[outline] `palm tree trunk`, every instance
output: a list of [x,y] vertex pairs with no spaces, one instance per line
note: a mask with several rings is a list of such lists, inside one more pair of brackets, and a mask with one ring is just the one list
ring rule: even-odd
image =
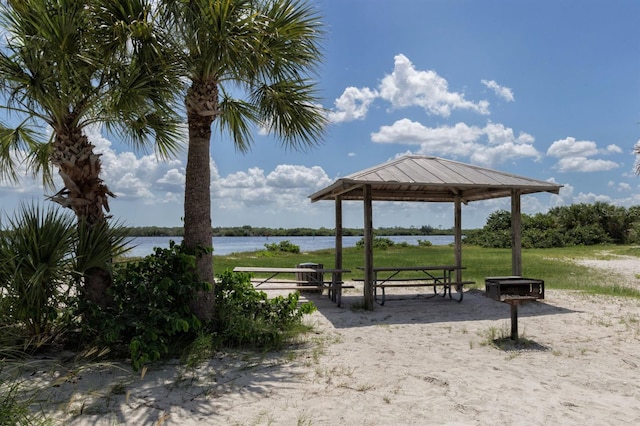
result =
[[[184,246],[195,250],[198,246],[208,248],[212,246],[211,211],[210,180],[210,149],[211,125],[217,114],[218,98],[218,90],[215,80],[194,80],[185,98],[187,113],[189,133],[188,155],[186,170],[184,214]],[[200,293],[191,308],[199,319],[205,321],[211,318],[215,309],[213,291]],[[214,284],[213,260],[211,253],[207,252],[196,258],[196,271],[200,280]]]
[[[100,178],[101,162],[98,155],[94,151],[94,147],[80,128],[74,127],[56,128],[51,160],[56,167],[66,186],[50,199],[65,207],[73,209],[79,222],[84,220],[89,227],[106,222],[104,210],[109,212],[108,197],[115,197],[104,184]],[[108,306],[112,301],[107,292],[112,281],[109,272],[101,268],[91,268],[84,272],[84,287],[82,291],[86,299],[103,307]]]

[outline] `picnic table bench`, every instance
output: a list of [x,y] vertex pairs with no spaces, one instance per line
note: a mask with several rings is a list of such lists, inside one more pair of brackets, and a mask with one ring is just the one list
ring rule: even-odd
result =
[[[251,281],[253,285],[261,290],[287,290],[292,291],[311,290],[317,290],[321,293],[327,288],[329,298],[339,306],[341,306],[342,289],[347,288],[352,288],[355,286],[349,285],[344,285],[344,282],[337,277],[342,274],[352,272],[348,269],[342,269],[324,268],[320,269],[293,267],[248,267],[238,266],[233,269],[234,272],[240,272],[261,275],[258,277],[252,276]],[[295,274],[296,279],[282,278],[288,274]],[[324,274],[331,274],[331,280],[324,280]],[[304,274],[305,279],[297,278],[302,274]]]
[[[432,287],[434,293],[431,297],[439,295],[438,286],[443,288],[442,298],[448,294],[450,299],[453,299],[451,287],[455,287],[457,295],[457,302],[461,302],[463,298],[463,286],[467,284],[474,284],[474,281],[454,281],[452,278],[452,272],[464,269],[464,267],[452,265],[435,265],[433,266],[391,266],[373,267],[374,274],[373,283],[374,299],[378,301],[377,290],[381,289],[380,305],[384,305],[386,298],[386,289],[397,287]],[[406,273],[416,273],[408,276],[407,277]],[[365,267],[357,267],[362,271]]]

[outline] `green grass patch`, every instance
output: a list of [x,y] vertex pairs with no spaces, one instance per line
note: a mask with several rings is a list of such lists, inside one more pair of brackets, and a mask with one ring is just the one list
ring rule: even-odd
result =
[[[640,256],[640,247],[636,246],[599,245],[543,249],[522,249],[523,276],[545,280],[545,289],[575,290],[594,294],[640,298],[640,291],[620,285],[616,277],[593,268],[578,265],[572,261],[579,259],[606,259],[610,254]],[[214,265],[217,273],[238,266],[291,267],[301,263],[318,263],[331,268],[335,263],[335,253],[333,249],[312,252],[302,253],[281,253],[267,257],[258,252],[236,253],[225,256],[214,256]],[[476,281],[475,287],[483,289],[485,277],[511,275],[511,249],[484,248],[476,246],[462,246],[463,279]],[[396,245],[383,250],[374,250],[374,265],[381,266],[449,265],[455,263],[454,250],[452,246],[402,246]],[[356,268],[364,266],[364,250],[356,248],[345,248],[343,252],[343,266],[353,272],[343,275],[344,280],[363,278],[364,272]]]

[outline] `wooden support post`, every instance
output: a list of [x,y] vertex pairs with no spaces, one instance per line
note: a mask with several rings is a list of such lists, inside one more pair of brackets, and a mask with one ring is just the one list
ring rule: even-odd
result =
[[[455,256],[455,265],[460,268],[462,265],[462,234],[461,211],[461,197],[456,195],[454,206],[454,234]],[[455,272],[456,276],[456,281],[461,283],[462,279],[462,270],[458,268]]]
[[373,310],[374,297],[373,288],[373,281],[374,277],[373,268],[373,233],[372,210],[372,194],[371,185],[364,185],[363,189],[364,207],[364,250],[365,254],[364,265],[364,308],[367,310]]
[[512,259],[512,276],[522,276],[522,265],[521,242],[521,230],[522,226],[521,215],[521,190],[512,190],[511,199],[511,237]]
[[[335,199],[335,269],[342,269],[343,261],[343,236],[342,213],[342,199],[339,194]],[[335,277],[337,281],[342,281],[342,273],[338,273]]]

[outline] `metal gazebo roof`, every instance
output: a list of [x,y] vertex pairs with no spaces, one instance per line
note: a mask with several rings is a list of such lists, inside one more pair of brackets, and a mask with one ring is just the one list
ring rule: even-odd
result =
[[522,194],[542,192],[558,193],[562,185],[502,172],[477,166],[435,157],[408,155],[349,175],[339,179],[331,185],[309,196],[312,202],[330,199],[340,196],[343,200],[363,200],[363,186],[370,185],[372,200],[442,202],[453,202],[458,196],[463,203],[473,201],[511,196],[512,190],[517,190]]

